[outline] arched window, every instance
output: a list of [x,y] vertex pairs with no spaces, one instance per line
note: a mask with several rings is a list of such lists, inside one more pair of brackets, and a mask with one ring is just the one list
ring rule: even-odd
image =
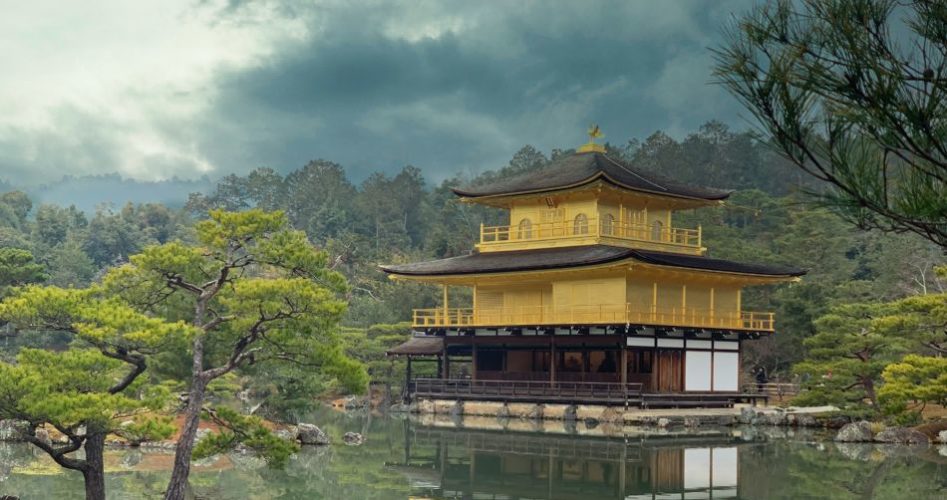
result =
[[573,234],[578,235],[584,234],[588,234],[589,230],[588,219],[585,214],[580,213],[575,217],[574,221]]
[[525,218],[519,222],[517,234],[517,239],[532,239],[532,228],[531,219]]
[[652,232],[651,241],[662,241],[663,237],[663,224],[659,221],[654,221],[652,225]]
[[615,219],[613,215],[609,214],[605,214],[602,218],[601,223],[601,235],[615,235]]

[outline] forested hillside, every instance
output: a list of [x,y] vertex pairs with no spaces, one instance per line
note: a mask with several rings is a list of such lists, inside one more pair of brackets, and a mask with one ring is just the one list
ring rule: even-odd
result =
[[[449,188],[466,183],[485,182],[539,168],[565,151],[542,152],[526,145],[504,166],[471,179],[456,175],[437,185],[428,185],[421,170],[408,165],[392,177],[377,172],[357,185],[347,178],[345,167],[327,160],[315,160],[285,175],[264,167],[245,176],[227,175],[208,194],[192,193],[183,209],[172,209],[160,204],[127,205],[118,210],[101,208],[89,215],[73,207],[34,203],[20,192],[7,192],[0,202],[0,246],[29,250],[44,268],[46,282],[62,286],[84,286],[100,276],[104,268],[121,262],[151,243],[193,239],[192,223],[214,208],[284,210],[293,225],[330,252],[333,268],[345,274],[351,282],[350,308],[344,323],[357,329],[409,320],[412,308],[437,306],[440,294],[435,287],[389,281],[377,268],[378,264],[441,258],[470,252],[480,224],[504,224],[500,211],[459,202]],[[911,235],[891,235],[858,231],[839,217],[810,203],[804,191],[815,187],[812,181],[747,133],[735,133],[718,123],[709,123],[679,142],[659,132],[643,140],[608,146],[610,153],[635,165],[684,182],[736,190],[725,206],[682,214],[682,226],[701,224],[711,256],[754,262],[788,264],[810,269],[803,282],[754,290],[744,296],[747,310],[776,310],[777,334],[754,344],[747,364],[765,366],[771,374],[784,374],[805,355],[802,340],[815,334],[814,320],[837,304],[858,301],[888,301],[919,293],[941,291],[944,284],[935,277],[932,268],[946,261],[936,247]],[[0,261],[0,280],[6,277]]]

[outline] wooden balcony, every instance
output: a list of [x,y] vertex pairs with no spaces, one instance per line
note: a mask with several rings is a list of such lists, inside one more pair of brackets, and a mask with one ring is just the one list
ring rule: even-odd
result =
[[699,226],[695,229],[668,227],[657,225],[622,223],[612,220],[600,220],[592,218],[582,222],[572,221],[563,221],[543,223],[533,223],[522,226],[481,226],[478,249],[482,251],[497,251],[518,250],[551,246],[562,246],[592,244],[608,244],[653,250],[666,251],[699,255],[703,252],[702,241],[702,231]]
[[548,306],[524,307],[497,309],[452,308],[416,309],[413,314],[413,326],[418,328],[435,327],[492,327],[515,326],[571,325],[603,325],[626,324],[759,331],[774,331],[774,312],[732,312],[728,313],[698,308],[661,308],[641,309],[639,305],[628,303],[556,308]]

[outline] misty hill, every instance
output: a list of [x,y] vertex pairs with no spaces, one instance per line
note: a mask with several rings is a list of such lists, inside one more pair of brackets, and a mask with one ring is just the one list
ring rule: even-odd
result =
[[[73,205],[88,213],[94,212],[96,207],[102,204],[109,204],[119,207],[129,202],[138,203],[160,203],[172,208],[178,208],[184,205],[190,193],[210,191],[217,184],[205,176],[197,180],[183,180],[175,178],[163,181],[141,181],[123,178],[118,174],[90,176],[65,176],[58,181],[36,187],[13,186],[13,188],[26,191],[35,204],[53,204],[63,206]],[[0,182],[1,186],[9,183]]]

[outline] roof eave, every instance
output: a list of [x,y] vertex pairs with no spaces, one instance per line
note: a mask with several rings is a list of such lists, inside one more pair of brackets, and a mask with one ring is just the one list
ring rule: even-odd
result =
[[548,193],[581,187],[592,183],[600,179],[604,180],[617,187],[631,191],[653,195],[706,203],[712,203],[726,200],[735,191],[731,190],[722,191],[719,195],[705,197],[693,196],[650,190],[629,186],[614,179],[603,172],[599,171],[593,175],[574,183],[559,186],[529,190],[525,190],[483,194],[463,190],[459,188],[450,188],[454,194],[467,200],[480,202],[486,200],[515,196]]

